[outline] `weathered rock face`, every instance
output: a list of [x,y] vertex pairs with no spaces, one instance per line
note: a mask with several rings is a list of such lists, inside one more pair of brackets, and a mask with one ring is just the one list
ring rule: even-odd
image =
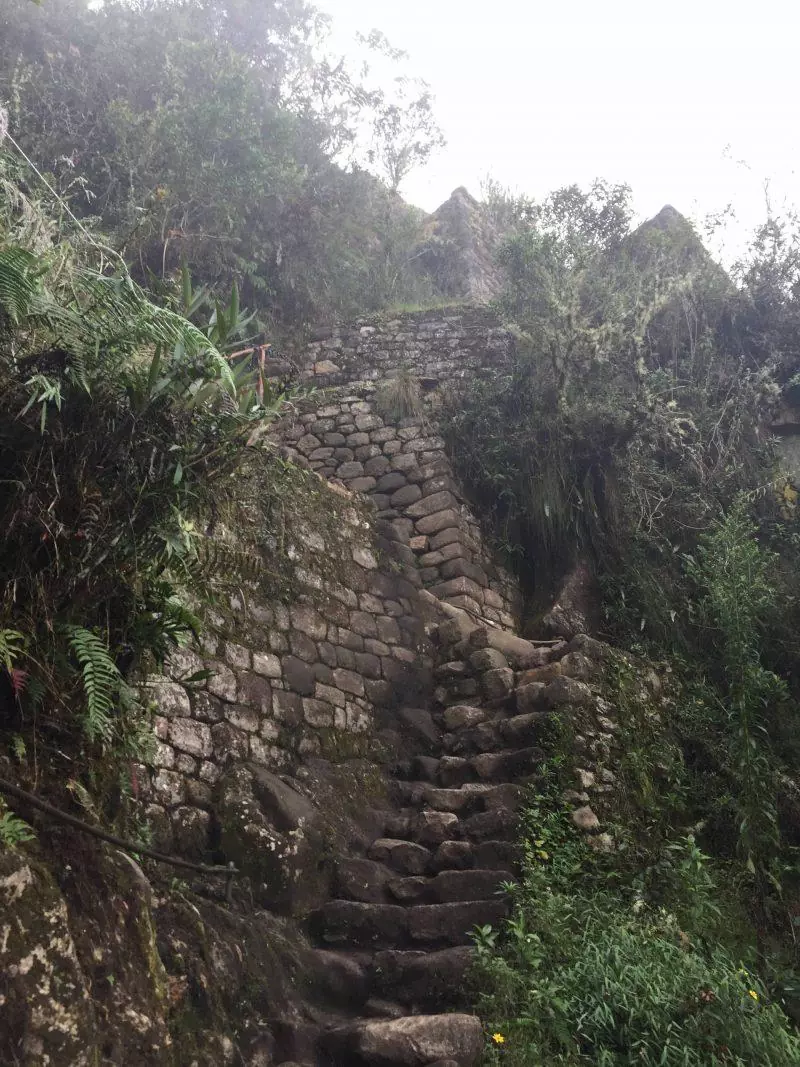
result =
[[260,906],[301,916],[322,902],[328,895],[330,875],[324,864],[324,827],[320,812],[309,799],[263,767],[238,765],[224,775],[219,785],[218,800],[215,809],[220,829],[219,845],[225,855],[251,880],[255,897]]
[[417,268],[433,279],[436,289],[448,296],[488,303],[500,294],[503,279],[495,257],[499,236],[490,224],[483,206],[461,186],[426,221],[426,236],[415,253]]
[[30,1065],[73,1064],[77,1067],[89,1067],[96,1062],[98,1034],[93,1005],[89,995],[89,984],[80,964],[69,926],[66,903],[46,867],[19,853],[9,850],[0,853],[0,904],[3,918],[0,922],[0,1011],[3,1022],[0,1028],[0,1062]]

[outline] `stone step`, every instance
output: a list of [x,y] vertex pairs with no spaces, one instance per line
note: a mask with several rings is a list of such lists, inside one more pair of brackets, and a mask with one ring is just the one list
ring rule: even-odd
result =
[[547,712],[535,711],[505,719],[498,724],[499,732],[507,743],[522,745],[530,745],[541,742],[543,738],[553,721],[552,713]]
[[521,787],[511,784],[468,783],[460,787],[448,789],[422,784],[420,804],[433,810],[453,812],[462,816],[472,814],[477,811],[484,811],[500,806],[518,808],[524,800],[524,791]]
[[498,751],[480,753],[469,758],[465,756],[447,755],[440,758],[436,772],[438,783],[447,788],[459,787],[469,783],[482,781],[500,783],[513,782],[517,779],[527,777],[534,773],[544,760],[544,753],[539,747],[527,747],[518,749],[506,749]]
[[449,838],[459,838],[461,834],[458,816],[451,812],[443,812],[432,809],[407,808],[387,817],[385,824],[385,834],[393,839],[407,839],[429,848],[438,846],[441,842]]
[[461,836],[466,840],[478,842],[492,840],[503,841],[517,839],[518,816],[513,809],[505,807],[498,807],[487,811],[477,813],[462,821],[460,826]]
[[375,904],[341,900],[332,900],[327,902],[311,916],[310,923],[312,934],[327,945],[376,948],[403,947],[409,940],[409,909],[397,905]]
[[466,978],[473,961],[473,949],[467,945],[434,951],[406,950],[386,950],[375,953],[368,975],[369,987],[381,996],[396,1000],[416,1011],[458,1007],[470,1004],[473,998]]
[[508,903],[497,899],[483,899],[407,906],[365,903],[341,900],[328,901],[310,917],[311,933],[326,946],[378,949],[404,948],[410,945],[449,946],[470,944],[472,933],[477,926],[496,925],[509,915]]
[[387,838],[382,838],[375,841],[369,849],[369,858],[380,863],[384,863],[395,871],[404,874],[421,874],[426,873],[430,866],[432,859],[431,851],[420,845],[407,840]]
[[470,869],[468,870],[450,870],[442,871],[434,877],[414,876],[394,880],[388,884],[388,894],[398,904],[449,903],[497,899],[501,884],[509,879],[509,873],[505,870]]
[[373,991],[373,956],[372,952],[345,951],[330,949],[314,949],[310,958],[312,963],[308,971],[307,978],[313,991],[328,1005],[349,1010],[360,1010]]
[[534,773],[544,760],[544,753],[539,747],[527,747],[477,755],[470,761],[479,780],[497,782],[512,782],[516,779],[528,776]]
[[492,839],[505,840],[515,836],[518,819],[514,808],[498,805],[487,810],[479,811],[460,819],[456,814],[429,809],[407,809],[387,821],[386,834],[391,833],[394,840],[406,839],[429,849],[438,847],[442,842],[449,840],[463,840],[479,841]]
[[387,887],[390,882],[397,880],[397,871],[383,863],[370,859],[342,857],[335,862],[333,885],[333,895],[341,899],[377,904],[393,902],[387,891]]
[[512,840],[486,840],[478,842],[459,840],[450,840],[442,843],[433,855],[430,867],[436,873],[447,870],[494,869],[508,871],[511,875],[516,871],[519,859],[517,844]]
[[464,1014],[414,1015],[391,1019],[377,1019],[366,1017],[350,1020],[346,1025],[331,1027],[322,1037],[320,1043],[325,1063],[331,1067],[453,1067],[475,1067],[485,1046],[481,1020],[476,1016]]
[[408,932],[413,943],[435,945],[469,945],[475,928],[489,924],[497,927],[509,914],[509,907],[506,902],[498,900],[473,901],[415,905],[403,910],[407,913]]
[[485,752],[494,752],[503,749],[506,743],[500,732],[500,722],[485,722],[476,726],[463,729],[455,733],[449,733],[444,735],[442,744],[445,752],[450,755],[473,755]]

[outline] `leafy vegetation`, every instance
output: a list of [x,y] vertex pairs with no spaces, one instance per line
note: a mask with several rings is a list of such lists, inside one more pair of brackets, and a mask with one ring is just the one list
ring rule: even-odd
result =
[[[263,456],[263,476],[268,482],[271,459],[259,437],[282,402],[247,370],[231,364],[220,350],[235,344],[248,323],[234,288],[229,301],[208,307],[208,293],[194,291],[187,271],[173,309],[153,303],[91,231],[57,219],[52,206],[25,195],[11,159],[0,155],[0,177],[8,192],[0,211],[0,263],[4,264],[0,299],[0,461],[2,472],[0,563],[0,711],[4,726],[23,740],[16,750],[36,752],[39,765],[67,760],[71,778],[101,768],[113,777],[118,762],[142,757],[151,741],[146,714],[125,679],[195,635],[200,624],[194,604],[213,595],[222,579],[206,570],[206,558],[218,555],[209,533],[214,517],[251,451]],[[183,299],[196,324],[176,310]]]
[[515,914],[508,924],[500,956],[495,932],[486,929],[477,934],[478,966],[486,993],[481,1003],[490,1034],[487,1062],[537,1067],[551,1064],[658,1065],[771,1064],[788,1067],[800,1057],[800,1040],[790,1031],[784,1014],[741,951],[751,956],[753,946],[729,948],[719,936],[718,873],[690,837],[675,843],[662,854],[659,900],[632,881],[624,882],[610,860],[593,855],[569,824],[566,811],[542,802],[528,811],[525,870],[521,885],[514,888]]
[[[4,0],[0,6],[0,102],[8,102],[10,133],[61,193],[73,192],[73,209],[82,218],[95,217],[142,284],[167,283],[184,259],[197,279],[216,290],[238,280],[243,300],[272,334],[339,314],[356,314],[397,301],[426,299],[429,285],[409,267],[422,216],[404,204],[393,190],[441,143],[428,87],[402,74],[404,57],[377,32],[362,38],[365,66],[357,71],[326,51],[327,22],[306,0],[241,0],[222,6],[210,0],[181,0],[175,3],[112,1],[90,7],[79,0],[51,0],[39,9],[25,0]],[[371,69],[377,63],[397,74],[376,82]],[[391,183],[389,189],[366,168],[373,167]]]
[[[670,209],[631,233],[626,189],[597,183],[588,193],[566,188],[540,204],[506,198],[490,189],[489,206],[510,232],[500,254],[509,280],[498,306],[517,329],[517,357],[507,374],[469,386],[452,401],[448,422],[452,453],[528,587],[533,622],[552,600],[555,582],[582,558],[600,579],[604,631],[613,641],[671,666],[673,686],[662,707],[643,706],[635,670],[620,662],[606,681],[623,728],[612,821],[617,850],[610,857],[586,857],[569,872],[535,855],[553,853],[540,826],[530,831],[525,885],[505,934],[483,950],[492,988],[487,1009],[512,1036],[495,1053],[518,1063],[791,1063],[799,1049],[778,1003],[795,1010],[797,964],[793,924],[798,892],[793,782],[798,736],[796,611],[798,555],[796,493],[784,485],[766,427],[796,371],[797,255],[793,221],[771,219],[757,234],[747,260],[726,275],[711,261],[689,225]],[[705,883],[690,890],[703,915],[691,914],[689,886],[665,902],[665,884],[681,889],[676,859],[690,835]],[[554,801],[540,813],[541,820],[564,819]],[[556,847],[574,860],[574,847],[562,839]],[[736,971],[746,957],[748,990]]]

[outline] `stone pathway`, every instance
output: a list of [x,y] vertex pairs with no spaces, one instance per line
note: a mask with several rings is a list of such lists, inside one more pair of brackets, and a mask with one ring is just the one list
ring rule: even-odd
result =
[[[365,1065],[416,1067],[447,1063],[469,1067],[477,1062],[485,1044],[479,1019],[459,1012],[470,1007],[466,976],[471,960],[471,933],[477,926],[500,924],[509,911],[501,886],[515,875],[518,811],[544,757],[538,743],[555,707],[591,696],[588,685],[560,671],[587,672],[587,657],[563,644],[542,648],[503,634],[507,654],[487,646],[496,635],[462,621],[450,621],[439,627],[438,711],[407,709],[397,715],[427,722],[428,752],[410,755],[395,764],[389,793],[395,809],[385,815],[383,832],[362,854],[338,859],[335,896],[313,916],[312,927],[323,963],[341,973],[341,1008],[351,1019],[329,1031],[326,1043],[334,1067]],[[470,703],[458,703],[463,689],[478,690]]]

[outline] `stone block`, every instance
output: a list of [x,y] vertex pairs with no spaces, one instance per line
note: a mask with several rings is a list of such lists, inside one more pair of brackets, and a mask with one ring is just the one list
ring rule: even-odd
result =
[[389,426],[374,430],[370,432],[369,437],[370,441],[377,444],[384,444],[398,438],[398,433],[393,427]]
[[330,685],[318,681],[315,688],[315,695],[316,699],[324,701],[335,706],[344,708],[346,700],[344,694],[338,689]]
[[257,711],[245,705],[226,705],[225,710],[225,720],[233,726],[246,732],[254,733],[258,732],[260,717]]
[[354,671],[338,668],[333,671],[335,686],[345,692],[350,693],[356,696],[365,696],[364,679]]
[[532,682],[517,687],[515,694],[517,710],[522,714],[526,714],[542,708],[542,695],[546,687],[544,682]]
[[407,453],[400,453],[392,457],[391,464],[392,470],[398,472],[403,472],[407,473],[417,468],[419,464],[415,455]]
[[571,813],[571,817],[574,824],[580,831],[587,833],[596,833],[600,828],[600,822],[595,812],[587,804],[575,810]]
[[365,653],[355,653],[356,668],[357,672],[366,678],[374,679],[378,679],[382,677],[381,664],[379,657],[365,652]]
[[269,680],[250,672],[239,672],[237,690],[237,703],[247,705],[255,709],[262,715],[270,714],[272,706],[272,690]]
[[572,678],[560,677],[550,683],[543,692],[541,698],[543,705],[550,708],[554,708],[566,705],[583,706],[591,704],[593,700],[592,692],[588,685]]
[[348,486],[353,492],[362,493],[367,493],[376,487],[376,478],[369,476],[362,477],[353,479],[348,482]]
[[321,448],[321,442],[318,438],[311,434],[304,434],[296,443],[297,448],[303,455],[307,456],[316,449]]
[[337,647],[337,666],[349,669],[355,669],[355,652],[348,648]]
[[364,470],[365,474],[377,478],[390,471],[390,460],[382,454],[374,457],[367,460],[364,465]]
[[474,670],[481,672],[508,668],[508,663],[504,655],[494,648],[478,649],[470,655],[469,660],[470,664]]
[[295,603],[291,606],[289,611],[291,624],[293,628],[305,634],[316,641],[325,640],[327,629],[327,622],[315,609],[307,605]]
[[215,672],[208,680],[208,689],[211,694],[229,702],[236,702],[238,684],[236,676],[230,668],[218,663],[213,663],[209,665]]
[[422,493],[418,485],[407,485],[393,492],[391,499],[391,505],[395,508],[403,508],[421,501]]
[[364,476],[364,469],[363,464],[359,461],[354,461],[349,463],[345,463],[340,466],[337,471],[337,476],[345,481],[354,478]]
[[352,549],[352,556],[355,562],[360,566],[368,570],[375,570],[378,566],[377,560],[372,550],[364,546],[357,546]]
[[271,653],[261,652],[253,652],[253,667],[254,673],[267,678],[276,679],[281,678],[282,674],[281,662],[278,656]]
[[318,658],[318,652],[316,644],[305,634],[298,631],[292,631],[289,635],[289,645],[293,655],[307,663],[314,663]]
[[199,860],[203,859],[209,847],[210,816],[208,812],[195,807],[184,806],[177,809],[172,816],[173,829],[176,849],[182,855],[190,859]]
[[305,697],[302,702],[304,718],[305,722],[309,725],[316,728],[328,728],[333,727],[334,721],[334,709],[332,705],[326,702],[313,698]]
[[216,761],[223,764],[229,760],[243,760],[247,758],[248,752],[248,734],[233,727],[227,723],[219,723],[211,728],[214,756]]
[[393,645],[398,644],[401,640],[401,634],[399,626],[397,622],[394,618],[387,616],[379,616],[374,619],[377,627],[377,636],[379,640],[389,645]]
[[213,750],[211,729],[208,725],[189,718],[177,718],[170,721],[169,732],[169,741],[176,748],[183,752],[199,757],[206,758],[210,756]]
[[223,706],[221,701],[203,690],[194,690],[191,694],[192,713],[193,717],[203,722],[212,723],[220,721],[223,717],[222,710]]
[[355,424],[358,431],[367,432],[383,428],[383,419],[373,414],[364,414],[362,415],[357,415],[355,419]]
[[251,664],[251,655],[250,650],[243,646],[227,640],[224,645],[224,659],[227,665],[236,668],[248,669]]
[[293,692],[275,691],[273,705],[273,713],[275,720],[291,727],[299,725],[302,720],[302,704],[300,696]]
[[441,573],[443,578],[448,580],[459,577],[467,577],[483,590],[488,586],[488,578],[483,568],[463,558],[452,558],[441,565]]
[[279,653],[288,651],[288,642],[284,634],[277,630],[271,630],[268,635],[268,641],[270,649],[274,653]]
[[367,461],[383,455],[381,448],[377,445],[371,443],[357,447],[355,450],[355,459],[363,463]]
[[474,726],[484,722],[488,714],[485,709],[477,708],[465,705],[455,705],[446,709],[444,713],[444,720],[447,730],[456,731]]
[[162,768],[157,771],[153,778],[153,790],[158,800],[168,806],[173,806],[182,802],[185,797],[185,778],[174,771]]
[[467,596],[480,603],[482,599],[482,588],[470,579],[465,577],[456,577],[432,587],[431,592],[440,599],[458,596]]
[[450,526],[442,529],[430,538],[430,550],[436,551],[451,543],[462,542],[463,532],[457,524],[457,516],[456,521]]
[[153,766],[158,768],[171,769],[175,766],[175,750],[169,745],[161,741],[157,741],[153,758]]
[[419,534],[424,534],[429,536],[449,527],[453,527],[458,521],[458,514],[452,509],[446,510],[427,515],[416,522],[416,529]]
[[450,491],[442,491],[420,499],[406,508],[406,513],[410,518],[420,519],[438,512],[442,512],[455,507],[457,502]]
[[190,699],[186,689],[177,683],[164,680],[151,683],[142,687],[146,700],[154,703],[158,712],[164,717],[183,716],[191,715]]
[[377,482],[376,488],[378,492],[390,494],[407,485],[407,480],[404,474],[396,471],[383,475]]
[[316,681],[312,670],[306,663],[293,656],[284,656],[282,660],[283,677],[290,689],[302,695],[310,696],[314,694]]

